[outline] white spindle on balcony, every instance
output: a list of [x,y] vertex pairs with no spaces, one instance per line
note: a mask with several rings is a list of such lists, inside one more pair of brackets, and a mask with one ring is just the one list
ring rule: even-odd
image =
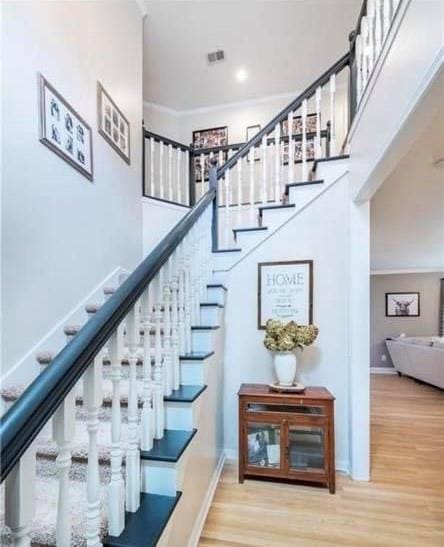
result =
[[172,158],[173,148],[171,144],[169,144],[168,147],[168,200],[171,201],[173,200],[173,183],[172,178],[173,174],[172,165]]
[[281,192],[281,176],[280,178],[281,170],[281,124],[277,123],[274,133],[274,159],[275,181],[275,185],[274,198],[276,202],[280,202]]
[[321,111],[322,91],[322,87],[318,86],[316,90],[315,98],[316,108],[316,128],[315,151],[315,158],[321,158],[322,154],[321,126]]
[[126,509],[130,512],[135,512],[139,508],[140,502],[140,455],[138,447],[138,404],[137,381],[137,350],[140,344],[139,307],[136,303],[127,316],[126,321],[127,336],[126,336],[129,352],[129,380],[128,403],[128,445],[125,464],[126,470]]
[[332,74],[330,78],[329,84],[330,98],[330,124],[331,122],[330,131],[331,131],[330,138],[330,155],[335,156],[337,151],[336,134],[336,114],[335,105],[336,83],[336,75]]
[[288,115],[287,119],[288,151],[288,183],[294,182],[295,143],[293,139],[293,118],[294,114],[292,110]]
[[228,247],[230,240],[229,236],[230,222],[230,170],[227,170],[225,174],[224,183],[224,192],[225,196],[224,205],[225,216],[224,225],[224,247]]
[[155,144],[155,140],[154,138],[150,138],[150,194],[151,196],[155,196],[155,187],[154,182],[155,184],[154,175],[154,164]]
[[255,177],[255,167],[254,163],[255,147],[251,147],[249,154],[249,211],[250,221],[254,223],[255,215],[255,187],[254,183]]
[[264,205],[267,201],[267,136],[263,136],[261,143],[261,150],[260,148],[261,154],[261,200]]
[[176,152],[177,152],[176,157],[177,178],[176,185],[177,189],[176,198],[178,203],[182,203],[182,186],[181,167],[181,163],[182,153],[183,153],[180,147],[177,147]]
[[304,181],[308,180],[307,155],[307,101],[305,98],[302,103],[302,139],[301,143],[302,161],[302,180]]
[[243,157],[238,161],[237,166],[237,221],[239,227],[242,223],[242,202],[243,196],[242,187],[243,181],[242,174]]
[[164,169],[164,145],[163,141],[160,141],[159,148],[159,197],[163,199],[164,197],[164,179],[163,175]]

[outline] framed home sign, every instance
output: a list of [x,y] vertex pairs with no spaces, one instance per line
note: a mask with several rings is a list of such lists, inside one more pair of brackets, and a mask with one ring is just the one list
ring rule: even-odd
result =
[[258,263],[258,329],[264,329],[267,319],[278,319],[284,322],[292,320],[301,325],[313,324],[313,260],[304,260],[302,261],[276,262]]
[[93,179],[92,131],[90,127],[72,107],[40,73],[39,76],[40,106],[40,141],[92,182]]
[[130,125],[127,119],[110,96],[103,87],[100,82],[97,82],[97,94],[98,124],[99,132],[115,151],[121,156],[123,160],[130,164]]

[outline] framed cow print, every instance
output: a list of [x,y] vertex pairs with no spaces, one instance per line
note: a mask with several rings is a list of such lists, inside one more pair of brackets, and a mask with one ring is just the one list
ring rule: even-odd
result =
[[386,302],[386,317],[397,317],[401,318],[410,317],[420,317],[420,292],[392,292],[385,294]]

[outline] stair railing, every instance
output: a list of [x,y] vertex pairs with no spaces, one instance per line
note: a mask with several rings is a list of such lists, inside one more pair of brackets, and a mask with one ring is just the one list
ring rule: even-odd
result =
[[[110,450],[111,478],[106,488],[108,535],[119,536],[124,527],[125,510],[133,513],[139,508],[141,488],[140,450],[151,450],[154,439],[161,439],[164,433],[164,395],[170,395],[180,384],[179,354],[191,352],[191,327],[198,321],[199,299],[205,293],[211,272],[211,223],[216,190],[213,186],[90,318],[37,377],[0,420],[0,480],[5,482],[5,523],[10,527],[13,544],[23,546],[31,544],[31,523],[34,516],[36,449],[34,441],[48,422],[52,421],[52,437],[57,446],[58,496],[55,532],[57,546],[71,546],[72,528],[71,523],[70,474],[75,427],[76,398],[81,397],[87,418],[88,446],[85,525],[82,531],[89,546],[101,544],[101,514],[104,496],[99,474],[98,427],[98,412],[103,403],[102,367],[106,358],[111,370],[112,391],[110,431],[111,445]],[[125,448],[122,439],[121,384],[123,358],[129,363],[128,418],[128,440]],[[137,362],[143,360],[143,393],[138,395],[136,383]],[[79,382],[84,386],[79,392]]]

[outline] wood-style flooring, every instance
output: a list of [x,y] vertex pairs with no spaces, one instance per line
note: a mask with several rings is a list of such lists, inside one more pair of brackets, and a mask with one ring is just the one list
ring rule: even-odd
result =
[[371,482],[359,482],[338,474],[336,495],[331,495],[325,489],[247,480],[241,486],[237,480],[237,466],[226,463],[198,547],[279,547],[298,546],[305,547],[334,545],[345,546],[418,547],[437,546],[444,547],[444,391],[417,383],[405,377],[373,375],[371,394]]

